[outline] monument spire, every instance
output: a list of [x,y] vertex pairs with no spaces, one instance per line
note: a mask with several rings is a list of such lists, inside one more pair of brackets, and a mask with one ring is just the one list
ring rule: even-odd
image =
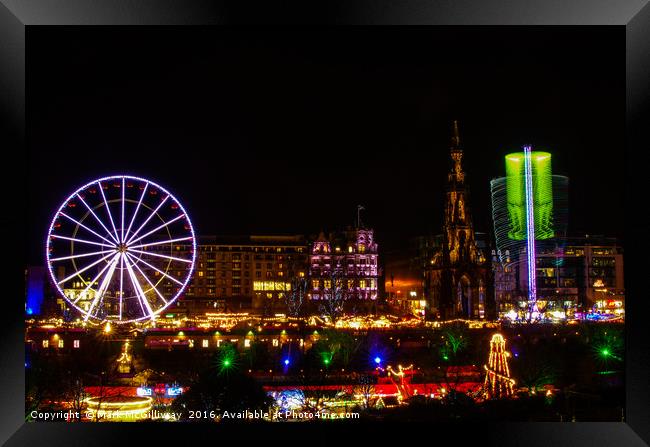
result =
[[454,119],[453,124],[452,138],[451,140],[452,146],[452,150],[460,150],[460,139],[458,127],[458,121]]

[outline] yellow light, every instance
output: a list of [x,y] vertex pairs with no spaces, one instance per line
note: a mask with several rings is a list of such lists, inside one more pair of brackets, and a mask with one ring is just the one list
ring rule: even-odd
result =
[[110,333],[112,329],[110,323],[111,322],[107,322],[105,326],[104,331],[106,333]]

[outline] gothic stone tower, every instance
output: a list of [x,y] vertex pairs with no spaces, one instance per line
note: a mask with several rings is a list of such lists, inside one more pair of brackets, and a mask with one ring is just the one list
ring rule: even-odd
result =
[[465,173],[462,167],[463,151],[461,147],[457,121],[454,121],[450,152],[452,166],[447,179],[443,232],[439,239],[440,243],[434,250],[430,265],[430,271],[428,275],[430,295],[430,309],[442,319],[461,318],[477,319],[486,317],[486,302],[491,293],[491,269],[484,253],[477,248],[469,203],[469,189],[465,182]]

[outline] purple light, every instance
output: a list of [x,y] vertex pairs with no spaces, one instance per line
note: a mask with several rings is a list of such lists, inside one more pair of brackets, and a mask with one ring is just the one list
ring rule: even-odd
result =
[[537,313],[536,296],[536,259],[535,236],[534,207],[533,185],[532,181],[531,146],[527,144],[524,148],[525,187],[526,194],[527,224],[527,255],[529,302],[529,306],[530,318],[533,318],[533,314]]
[[[95,314],[106,293],[110,293],[113,299],[119,300],[119,315],[116,307],[114,317],[119,317],[117,323],[149,319],[163,311],[181,295],[192,278],[196,256],[196,241],[193,227],[185,210],[178,200],[164,188],[146,179],[127,175],[119,175],[97,179],[84,185],[68,196],[55,213],[51,221],[46,242],[46,256],[50,277],[60,295],[73,307],[84,316],[84,321],[103,318]],[[177,257],[131,249],[127,244],[140,241],[136,248],[141,248],[192,240],[191,254],[185,252]],[[167,300],[140,267],[139,263],[147,266],[181,286]],[[175,278],[137,256],[141,255],[186,263],[185,278]],[[122,307],[129,297],[124,296],[125,280],[132,283],[132,289],[144,313],[140,316],[132,317],[128,320],[122,319]],[[184,227],[187,232],[176,235],[168,232],[172,236],[163,241],[154,240],[149,242],[143,239],[183,218],[187,221]],[[158,212],[164,204],[172,202],[172,209],[179,209],[180,215],[167,221],[162,220],[157,228],[142,235],[138,235],[154,217],[163,219]],[[83,252],[61,250],[58,257],[53,249],[58,240],[68,240],[72,243],[96,245],[103,251]],[[76,299],[68,298],[63,291],[64,283],[78,277],[86,286]],[[72,225],[87,231],[78,238],[76,233],[67,235],[55,234],[61,226],[60,216],[65,217]],[[75,262],[76,259],[94,261],[88,265],[73,265],[66,278],[59,280],[61,261]],[[66,214],[67,208],[73,208],[74,202],[81,202],[88,211],[89,220],[70,211],[70,215]],[[147,190],[162,193],[163,199],[157,204],[145,204]],[[95,295],[88,309],[82,308],[78,302],[92,287]],[[126,192],[127,179],[130,187],[132,182],[139,182],[141,193],[127,199]],[[157,310],[152,309],[146,295],[152,290],[161,298]],[[81,274],[103,262],[97,269],[101,269],[91,282]],[[150,213],[141,225],[135,223],[139,210],[146,206]],[[137,204],[132,214],[126,206],[127,200]],[[103,186],[112,185],[116,188],[122,187],[119,193]],[[98,201],[91,199],[99,186]],[[97,211],[99,206],[106,207],[105,214]],[[131,231],[135,225],[139,226],[136,231]],[[99,280],[100,286],[95,289],[95,285]],[[120,223],[120,229],[116,228],[116,223]],[[110,209],[109,204],[113,204],[114,210]],[[119,279],[115,274],[120,270]]]
[[375,357],[374,361],[375,361],[376,364],[380,364],[381,362],[381,358],[379,357]]

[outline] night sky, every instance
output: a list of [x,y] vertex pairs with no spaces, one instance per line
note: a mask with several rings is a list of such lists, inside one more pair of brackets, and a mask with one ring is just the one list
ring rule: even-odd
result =
[[68,194],[95,177],[125,173],[146,177],[166,187],[186,206],[198,234],[313,234],[354,224],[357,203],[366,206],[362,221],[374,228],[383,253],[394,253],[409,237],[441,230],[446,174],[450,168],[449,147],[451,120],[459,120],[476,231],[491,232],[489,179],[505,174],[503,156],[527,143],[552,153],[554,173],[570,176],[570,232],[575,235],[600,234],[622,238],[625,111],[625,32],[623,27],[455,28],[292,28],[211,29],[161,28],[27,28],[28,145],[30,156],[28,187],[29,263],[42,264],[44,239],[52,214]]

